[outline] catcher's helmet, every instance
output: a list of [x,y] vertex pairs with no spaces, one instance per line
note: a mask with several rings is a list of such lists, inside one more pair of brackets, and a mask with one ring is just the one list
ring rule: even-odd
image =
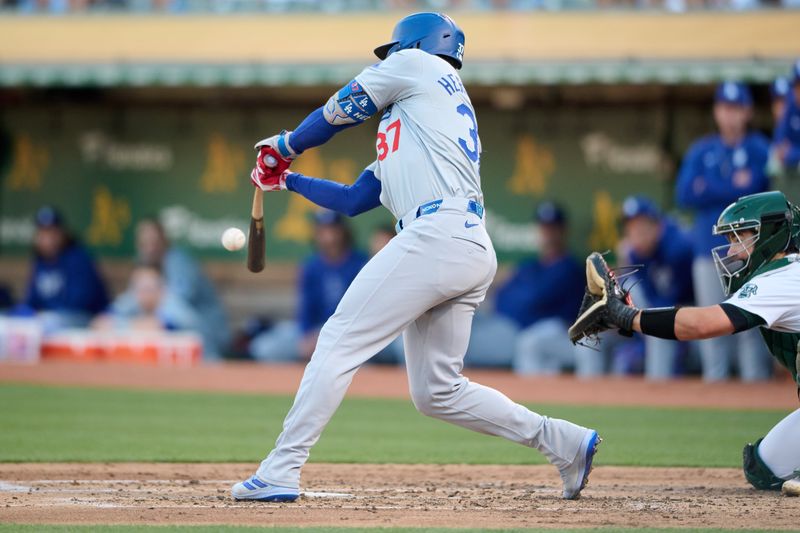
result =
[[399,21],[393,30],[392,39],[389,43],[377,47],[374,51],[377,57],[383,60],[396,51],[412,48],[418,48],[428,53],[442,57],[452,64],[456,69],[460,69],[462,65],[465,40],[464,33],[451,18],[444,14],[429,12],[423,12],[410,15]]
[[[781,191],[771,191],[742,197],[725,209],[722,213],[713,229],[713,234],[727,236],[730,243],[711,249],[716,268],[726,295],[734,293],[762,267],[774,259],[776,254],[796,250],[800,233],[800,208],[791,204]],[[752,231],[753,235],[743,238],[739,232]]]

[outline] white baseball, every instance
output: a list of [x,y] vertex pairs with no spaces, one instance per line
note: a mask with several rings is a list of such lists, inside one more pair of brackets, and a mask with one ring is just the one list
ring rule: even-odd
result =
[[242,249],[245,245],[246,241],[246,237],[243,231],[235,227],[230,227],[223,232],[221,239],[222,244],[227,251],[236,251]]

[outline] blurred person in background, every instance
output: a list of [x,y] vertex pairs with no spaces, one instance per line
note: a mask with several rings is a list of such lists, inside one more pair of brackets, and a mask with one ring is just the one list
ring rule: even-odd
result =
[[321,210],[315,214],[314,241],[315,250],[302,266],[299,281],[299,298],[297,320],[280,322],[271,329],[257,336],[250,344],[251,355],[258,360],[269,362],[305,361],[309,359],[315,348],[320,328],[336,309],[343,295],[367,260],[367,256],[354,248],[352,232],[343,215],[330,210]]
[[[778,159],[783,169],[794,177],[800,177],[800,58],[793,66],[791,82],[791,87],[786,96],[785,111],[780,120],[777,122],[773,138],[774,148]],[[798,198],[792,198],[793,201],[798,201]]]
[[370,257],[375,255],[394,237],[396,233],[393,226],[389,225],[380,225],[373,229],[369,242],[369,247]]
[[[403,340],[402,334],[396,338],[385,348],[370,360],[370,363],[387,364],[403,364],[405,360]],[[388,224],[378,226],[374,228],[369,240],[369,247],[370,257],[374,256],[389,243],[389,241],[397,234],[393,225]]]
[[[495,299],[495,307],[497,314],[508,319],[519,332],[516,336],[507,325],[495,324],[496,331],[508,330],[494,339],[496,351],[509,351],[512,355],[511,364],[515,372],[528,375],[557,374],[566,368],[576,367],[576,373],[583,375],[596,373],[596,369],[588,369],[576,360],[576,352],[588,348],[572,346],[567,331],[569,326],[577,315],[579,305],[583,295],[584,277],[584,267],[569,251],[567,246],[568,222],[566,212],[553,201],[544,201],[536,208],[534,217],[539,235],[539,250],[536,257],[520,264],[498,290]],[[591,354],[596,359],[597,355],[593,350]],[[503,343],[514,343],[504,347]]]
[[106,309],[109,301],[106,287],[89,253],[70,233],[60,212],[51,206],[43,206],[35,214],[35,230],[33,246],[33,262],[31,274],[24,299],[14,312],[18,315],[30,315],[37,314],[44,320],[46,332],[62,328],[86,326],[93,316]]
[[92,321],[92,329],[122,331],[167,331],[188,330],[200,332],[200,320],[194,310],[177,295],[169,291],[158,267],[151,265],[138,265],[132,273],[127,291],[113,302],[108,312]]
[[[724,295],[711,255],[711,249],[724,243],[724,238],[713,235],[712,228],[722,211],[741,196],[766,191],[769,185],[766,170],[769,154],[769,142],[763,134],[748,131],[748,124],[752,114],[752,98],[749,89],[742,83],[729,81],[720,84],[716,89],[713,115],[719,132],[702,138],[693,143],[685,155],[677,178],[676,193],[677,205],[693,213],[694,217],[691,236],[694,247],[694,257],[692,269],[696,306],[716,305],[723,301]],[[770,378],[772,363],[757,331],[753,330],[735,336],[699,341],[703,377],[707,382],[729,379],[733,361],[737,363],[740,376],[745,382]]]
[[791,90],[792,85],[787,77],[779,77],[774,80],[770,86],[771,105],[771,109],[774,125],[777,126],[784,114],[786,107],[786,100]]
[[[620,265],[642,265],[632,279],[639,282],[632,289],[634,301],[644,307],[668,307],[693,304],[694,295],[692,279],[693,246],[688,237],[674,221],[663,215],[652,200],[644,196],[629,196],[624,201],[622,207],[623,239],[619,246]],[[645,358],[644,365],[645,377],[649,379],[666,379],[677,376],[680,354],[685,353],[688,345],[648,336],[645,339]]]
[[[162,273],[168,292],[176,295],[190,306],[199,318],[200,327],[199,332],[203,338],[204,356],[213,358],[224,355],[228,349],[231,338],[227,315],[219,299],[213,284],[205,274],[199,263],[184,249],[171,245],[161,224],[154,218],[143,218],[138,224],[136,230],[136,240],[137,260],[140,264],[156,266]],[[119,305],[125,305],[124,299]]]

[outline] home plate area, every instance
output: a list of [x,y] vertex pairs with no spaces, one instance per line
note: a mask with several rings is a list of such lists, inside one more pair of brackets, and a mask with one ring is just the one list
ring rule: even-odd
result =
[[795,528],[800,499],[783,497],[779,493],[755,491],[747,485],[737,469],[597,467],[580,501],[567,501],[560,499],[560,480],[554,468],[541,466],[308,464],[303,471],[303,494],[296,504],[273,504],[231,500],[230,485],[251,475],[256,464],[144,464],[140,463],[64,464],[0,464],[0,521],[19,523],[81,523],[218,524],[336,526],[565,527],[646,527],[671,526],[694,527]]

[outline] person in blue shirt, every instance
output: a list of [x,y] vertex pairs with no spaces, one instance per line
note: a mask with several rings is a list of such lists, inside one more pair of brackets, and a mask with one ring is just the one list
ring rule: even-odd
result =
[[[691,241],[675,221],[663,215],[653,201],[648,196],[627,196],[622,205],[623,240],[619,244],[620,265],[642,265],[633,278],[637,283],[632,290],[635,303],[646,307],[668,307],[691,304],[695,301],[691,273],[694,255]],[[649,379],[667,379],[675,376],[681,351],[685,346],[668,340],[647,336],[645,340],[645,377]]]
[[[748,123],[752,114],[752,98],[749,89],[742,83],[729,81],[720,84],[716,89],[713,113],[719,132],[703,137],[692,144],[684,158],[678,175],[676,189],[676,204],[694,214],[690,237],[694,245],[693,276],[696,306],[718,305],[725,298],[711,254],[711,249],[725,243],[724,238],[713,235],[712,228],[722,211],[741,196],[767,191],[769,185],[766,170],[769,154],[769,140],[760,133],[748,131]],[[770,376],[771,362],[757,331],[751,330],[732,337],[709,339],[698,342],[705,381],[717,381],[729,378],[733,357],[738,363],[740,377],[747,381],[766,379]]]
[[92,317],[106,308],[109,302],[106,286],[88,252],[68,231],[61,213],[51,206],[44,206],[35,213],[34,258],[32,270],[24,299],[15,314],[37,314],[43,318],[46,331],[69,327],[84,327]]
[[[204,357],[215,358],[224,355],[229,348],[231,337],[227,315],[221,303],[214,286],[204,272],[200,264],[184,249],[170,244],[162,224],[154,218],[142,218],[136,227],[136,241],[137,259],[140,264],[156,266],[163,275],[167,292],[175,295],[189,305],[198,317],[203,344]],[[127,302],[118,300],[114,304],[120,308],[125,306]],[[134,305],[129,297],[126,305]]]
[[[554,202],[546,201],[539,204],[535,212],[535,220],[538,224],[539,250],[537,257],[520,264],[505,283],[497,290],[495,307],[497,313],[513,321],[520,330],[516,343],[512,366],[515,372],[523,374],[556,374],[569,367],[575,366],[577,375],[587,375],[575,355],[576,349],[569,340],[567,330],[577,315],[585,283],[584,267],[567,249],[568,220],[565,211]],[[586,349],[578,346],[577,350]]]
[[786,97],[786,108],[781,120],[777,122],[773,138],[775,148],[777,156],[784,169],[793,174],[800,173],[800,58],[793,66],[791,82],[791,88]]
[[321,210],[315,216],[314,244],[316,250],[302,265],[298,283],[299,298],[296,322],[279,322],[270,330],[261,334],[251,341],[250,350],[253,357],[261,361],[274,362],[308,360],[315,348],[320,328],[335,311],[343,295],[367,260],[367,256],[354,248],[352,234],[342,214],[333,211]]
[[200,321],[194,310],[179,297],[168,290],[160,270],[155,265],[138,265],[132,272],[128,289],[111,304],[107,313],[95,319],[92,324],[93,329],[113,331],[186,331],[200,332]]
[[781,76],[777,78],[770,84],[771,110],[774,123],[776,127],[781,120],[786,109],[786,100],[791,90],[792,85],[789,79]]

